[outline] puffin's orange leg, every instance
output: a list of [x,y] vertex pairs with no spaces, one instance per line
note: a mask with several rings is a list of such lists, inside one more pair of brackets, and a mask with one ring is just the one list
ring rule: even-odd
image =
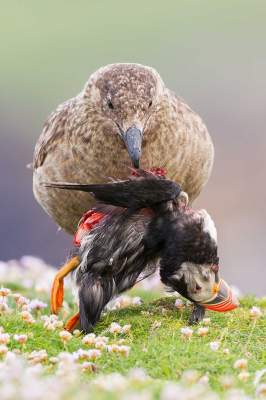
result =
[[78,266],[80,262],[79,257],[75,256],[58,271],[54,279],[51,291],[51,297],[50,295],[51,305],[51,309],[52,313],[57,314],[62,306],[64,295],[64,281],[63,281],[66,275],[67,275]]
[[72,317],[68,319],[65,325],[65,329],[68,331],[73,331],[75,328],[79,323],[80,317],[79,313],[77,313],[72,316]]

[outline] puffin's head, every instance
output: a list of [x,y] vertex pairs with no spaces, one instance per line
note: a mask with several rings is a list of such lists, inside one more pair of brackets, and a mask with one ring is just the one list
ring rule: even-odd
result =
[[176,259],[178,260],[168,279],[171,288],[190,300],[206,308],[216,311],[230,311],[238,306],[238,301],[233,294],[232,291],[225,281],[220,278],[219,269],[219,262],[217,246],[217,232],[213,221],[206,210],[195,211],[191,209],[187,209],[182,218],[178,219],[177,224],[178,224],[177,235],[178,250]]
[[140,164],[141,150],[142,142],[147,122],[159,103],[164,91],[164,85],[158,73],[152,68],[137,64],[130,64],[122,63],[108,65],[98,70],[91,76],[82,93],[83,97],[87,99],[92,113],[97,113],[103,125],[103,133],[107,135],[115,135],[119,137],[128,153],[134,167],[139,168]]

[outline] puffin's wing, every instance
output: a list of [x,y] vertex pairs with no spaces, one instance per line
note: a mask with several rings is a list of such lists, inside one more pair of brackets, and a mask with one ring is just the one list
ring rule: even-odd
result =
[[181,187],[174,182],[166,179],[159,179],[156,177],[152,178],[152,177],[135,180],[130,180],[101,184],[90,184],[64,183],[58,183],[52,182],[43,184],[47,187],[60,189],[84,191],[93,194],[98,201],[115,206],[136,209],[152,207],[154,205],[172,200],[174,200],[181,193]]

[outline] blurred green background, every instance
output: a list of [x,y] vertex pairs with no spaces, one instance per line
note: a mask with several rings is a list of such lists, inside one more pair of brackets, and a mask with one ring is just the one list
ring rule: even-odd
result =
[[155,67],[161,75],[167,85],[186,100],[204,119],[214,140],[216,151],[216,157],[212,177],[197,202],[197,206],[206,208],[216,221],[219,235],[219,246],[223,275],[245,292],[265,294],[266,270],[265,260],[266,218],[265,158],[266,144],[265,122],[266,116],[266,47],[266,1],[244,1],[152,1],[44,1],[0,1],[0,153],[0,259],[18,258],[24,254],[36,254],[54,265],[63,262],[72,239],[60,231],[34,200],[31,187],[32,173],[26,166],[32,159],[33,149],[47,115],[61,102],[77,94],[93,71],[105,64],[117,62],[136,62]]

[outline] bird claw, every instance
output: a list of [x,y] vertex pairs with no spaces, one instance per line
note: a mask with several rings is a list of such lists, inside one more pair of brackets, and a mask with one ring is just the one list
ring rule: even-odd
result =
[[197,324],[204,318],[205,312],[205,308],[203,306],[196,304],[194,304],[194,307],[191,315],[189,320],[189,324],[192,325]]

